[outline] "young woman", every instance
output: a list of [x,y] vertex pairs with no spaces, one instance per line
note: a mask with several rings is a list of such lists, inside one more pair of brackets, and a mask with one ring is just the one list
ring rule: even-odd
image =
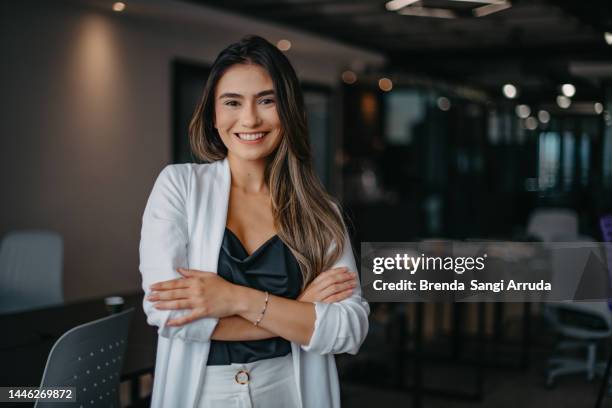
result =
[[287,58],[274,46],[260,37],[249,36],[223,50],[214,62],[202,98],[190,125],[190,139],[195,156],[209,164],[184,164],[167,166],[158,177],[144,212],[140,249],[140,265],[145,293],[144,308],[150,324],[160,327],[152,401],[152,407],[292,407],[319,408],[339,406],[339,386],[333,353],[356,353],[367,334],[369,306],[361,296],[353,253],[338,206],[325,191],[313,172],[303,99],[298,79]]

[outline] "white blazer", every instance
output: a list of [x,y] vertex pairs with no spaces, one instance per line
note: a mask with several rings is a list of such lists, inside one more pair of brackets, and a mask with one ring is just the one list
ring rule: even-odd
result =
[[[209,164],[187,164],[171,165],[164,168],[155,183],[144,212],[140,245],[140,269],[143,289],[148,296],[150,284],[180,277],[176,269],[182,267],[217,273],[218,257],[226,224],[231,180],[229,162],[225,159]],[[338,303],[315,303],[316,319],[310,345],[291,344],[297,390],[303,408],[340,407],[340,397],[338,377],[333,354],[340,353],[356,354],[368,331],[369,306],[362,296],[358,285],[352,296]],[[180,327],[166,327],[165,321],[188,312],[183,310],[163,311],[156,309],[145,299],[143,303],[148,323],[158,327],[158,345],[151,407],[197,407],[201,396],[200,390],[205,375],[211,335],[218,321],[216,318],[203,318]],[[343,254],[333,267],[346,266],[352,271],[356,271],[356,264],[347,234]]]

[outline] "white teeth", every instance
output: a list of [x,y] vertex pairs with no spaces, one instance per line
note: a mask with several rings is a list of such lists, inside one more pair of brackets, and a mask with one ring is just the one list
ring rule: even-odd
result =
[[262,132],[258,133],[239,133],[237,134],[241,140],[250,141],[256,140],[261,138],[266,134]]

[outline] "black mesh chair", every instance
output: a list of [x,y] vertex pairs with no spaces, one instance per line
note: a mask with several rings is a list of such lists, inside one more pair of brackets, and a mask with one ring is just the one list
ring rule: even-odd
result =
[[[604,243],[605,241],[606,256],[608,268],[608,275],[612,282],[612,214],[608,214],[600,217],[600,226]],[[598,396],[595,407],[600,408],[602,405],[606,389],[608,390],[608,394],[612,394],[612,379],[610,375],[612,367],[612,351],[609,351],[610,354],[607,363],[602,381],[599,389]],[[612,297],[608,296],[608,306],[612,311]],[[609,294],[612,290],[612,287],[608,287]]]
[[41,383],[41,387],[75,387],[76,402],[51,402],[39,401],[34,406],[38,408],[65,407],[69,408],[120,407],[118,389],[122,365],[127,342],[130,323],[134,308],[78,326],[64,333],[56,342],[50,352]]

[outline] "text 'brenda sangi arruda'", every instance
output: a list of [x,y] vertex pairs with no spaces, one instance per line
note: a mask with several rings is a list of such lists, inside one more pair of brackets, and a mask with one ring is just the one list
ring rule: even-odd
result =
[[361,270],[362,289],[367,300],[374,302],[399,302],[450,301],[475,302],[487,301],[500,302],[587,300],[608,299],[607,266],[599,244],[553,243],[532,242],[454,241],[447,240],[400,243],[362,243]]

